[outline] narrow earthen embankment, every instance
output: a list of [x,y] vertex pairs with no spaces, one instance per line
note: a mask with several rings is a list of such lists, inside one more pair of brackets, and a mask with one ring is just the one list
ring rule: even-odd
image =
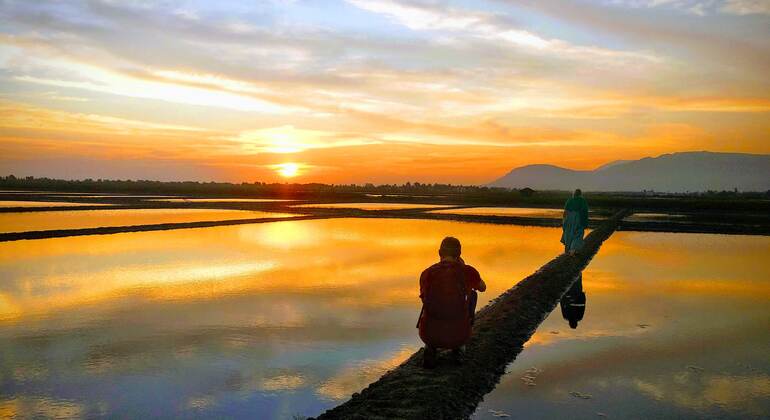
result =
[[560,255],[498,297],[478,312],[472,337],[467,345],[464,363],[460,366],[453,366],[445,356],[436,369],[427,371],[421,367],[422,349],[417,352],[399,366],[384,375],[359,393],[355,393],[349,401],[320,415],[318,420],[341,419],[456,419],[470,416],[484,396],[494,388],[506,367],[522,350],[523,346],[599,249],[601,245],[615,230],[619,221],[626,215],[624,211],[617,214],[591,232],[587,237],[582,251],[575,256]]
[[68,237],[75,236],[98,235],[104,235],[122,233],[155,231],[181,229],[202,228],[208,227],[263,223],[283,221],[292,221],[327,218],[323,216],[303,215],[288,217],[266,218],[239,219],[216,221],[187,222],[144,225],[103,227],[72,229],[52,230],[0,233],[0,242]]

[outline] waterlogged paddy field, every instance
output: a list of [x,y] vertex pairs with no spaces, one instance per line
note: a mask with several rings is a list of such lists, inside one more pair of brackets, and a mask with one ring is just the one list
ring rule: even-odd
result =
[[263,218],[273,218],[297,216],[293,214],[257,211],[236,210],[198,209],[107,209],[103,210],[55,211],[17,213],[0,213],[0,233],[44,230],[89,228],[119,226],[128,226],[152,224],[195,222]]
[[419,312],[418,277],[423,269],[437,260],[437,246],[443,237],[452,233],[463,240],[465,260],[480,269],[490,289],[479,297],[481,306],[556,255],[561,248],[558,229],[396,219],[329,219],[25,241],[0,242],[0,413],[24,416],[44,415],[70,417],[116,416],[133,418],[212,417],[291,418],[293,414],[315,415],[343,401],[410,355],[420,345],[414,325]]
[[304,204],[294,205],[291,207],[302,208],[330,208],[347,209],[370,210],[390,210],[413,209],[438,208],[443,207],[451,207],[447,205],[420,204],[398,203],[329,203],[327,204]]
[[239,203],[262,202],[288,202],[297,201],[299,200],[281,199],[260,199],[238,198],[166,198],[164,199],[159,199],[145,200],[148,201],[177,202],[197,202],[199,203],[204,202],[227,203]]
[[[418,273],[437,259],[436,248],[442,237],[452,234],[463,240],[465,260],[479,269],[490,289],[480,296],[479,308],[560,252],[560,229],[420,220],[376,219],[328,219],[0,243],[0,412],[3,416],[205,418],[228,416],[276,419],[315,415],[341,402],[401,362],[421,345],[414,326],[419,309]],[[584,318],[575,330],[569,328],[558,307],[541,326],[495,390],[486,397],[475,417],[489,419],[502,412],[526,418],[600,418],[597,412],[612,418],[765,418],[770,409],[770,330],[770,268],[767,263],[770,238],[760,237],[618,232],[606,243],[584,274],[583,287],[588,299]]]
[[573,418],[578,419],[603,418],[769,418],[770,411],[770,238],[695,234],[616,232],[604,245],[597,256],[584,272],[582,283],[586,298],[585,314],[575,330],[570,328],[559,307],[546,319],[493,392],[487,395],[475,414],[475,419],[493,419],[502,414],[529,419]]
[[38,201],[4,200],[0,200],[0,208],[19,207],[65,207],[88,206],[94,206],[113,205],[111,204],[89,203],[67,202]]
[[[461,215],[496,216],[510,216],[521,217],[538,218],[561,219],[563,214],[563,209],[537,208],[490,207],[472,207],[470,208],[432,210],[428,212],[431,213]],[[591,219],[606,219],[606,215],[591,213],[590,214]]]

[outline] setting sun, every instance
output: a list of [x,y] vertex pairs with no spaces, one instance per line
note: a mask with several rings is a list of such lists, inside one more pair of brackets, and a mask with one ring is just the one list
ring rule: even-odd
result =
[[284,163],[282,164],[278,164],[273,166],[281,177],[290,178],[297,176],[300,168],[300,165],[296,163]]

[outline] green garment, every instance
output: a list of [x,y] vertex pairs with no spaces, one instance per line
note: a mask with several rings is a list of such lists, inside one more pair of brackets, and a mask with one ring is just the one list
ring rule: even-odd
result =
[[563,223],[563,233],[560,241],[565,245],[565,252],[572,251],[577,251],[581,249],[583,245],[584,228],[580,222],[580,213],[577,211],[567,211]]
[[565,205],[565,211],[574,211],[579,212],[580,216],[580,223],[583,228],[587,227],[588,223],[588,206],[586,200],[581,196],[573,197],[568,200]]

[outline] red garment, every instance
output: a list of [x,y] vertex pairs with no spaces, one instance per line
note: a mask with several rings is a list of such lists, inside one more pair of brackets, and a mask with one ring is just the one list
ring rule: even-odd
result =
[[[469,339],[471,332],[471,316],[467,308],[461,308],[462,312],[456,319],[446,320],[432,318],[425,310],[419,322],[419,336],[425,344],[432,347],[453,349],[461,346]],[[432,265],[422,273],[420,279],[420,298],[424,299],[427,289],[435,282],[457,282],[457,270],[464,270],[464,278],[467,293],[480,288],[481,278],[479,272],[474,268],[461,262],[443,261]]]

